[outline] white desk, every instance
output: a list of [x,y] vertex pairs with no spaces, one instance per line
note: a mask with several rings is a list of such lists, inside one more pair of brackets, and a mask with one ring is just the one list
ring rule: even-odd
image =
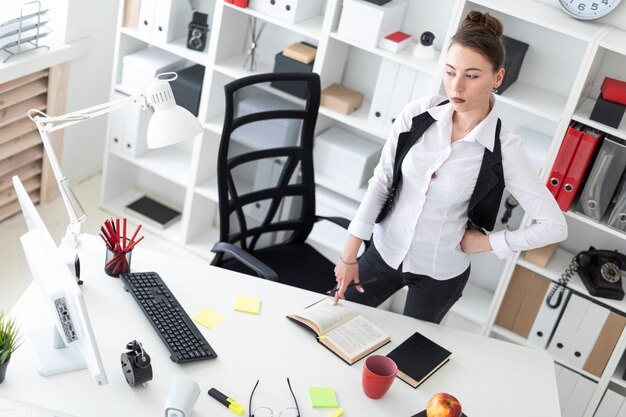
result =
[[[191,317],[205,307],[223,316],[225,320],[214,330],[198,327],[218,354],[217,359],[179,365],[169,360],[169,353],[131,296],[124,291],[120,280],[106,276],[103,271],[104,245],[96,236],[85,236],[81,250],[83,292],[109,379],[109,385],[97,387],[87,370],[51,377],[42,377],[38,375],[26,346],[21,347],[12,357],[5,382],[0,385],[0,397],[64,415],[85,417],[140,416],[161,416],[170,381],[175,376],[185,376],[198,381],[202,391],[192,414],[197,417],[237,416],[207,395],[208,388],[215,387],[245,406],[247,417],[249,395],[257,378],[261,381],[254,396],[253,407],[261,405],[272,407],[277,417],[280,410],[293,404],[285,379],[289,376],[303,416],[329,416],[331,409],[312,409],[307,392],[309,386],[332,386],[346,417],[410,416],[424,409],[428,399],[437,392],[448,392],[458,397],[468,417],[560,416],[553,361],[548,354],[507,343],[434,325],[385,311],[354,304],[350,305],[391,334],[391,342],[376,352],[384,355],[415,331],[419,331],[453,352],[452,359],[416,390],[397,379],[386,396],[379,400],[370,400],[362,392],[360,379],[364,360],[350,367],[314,340],[313,335],[284,317],[320,299],[320,295],[220,269],[207,264],[187,261],[137,247],[133,253],[132,266],[133,271],[158,271]],[[130,388],[123,378],[119,357],[131,339],[140,340],[152,358],[154,377],[145,387]],[[39,326],[49,319],[37,288],[31,285],[12,310],[24,329]],[[262,301],[260,315],[235,312],[232,307],[236,294],[259,296]]]

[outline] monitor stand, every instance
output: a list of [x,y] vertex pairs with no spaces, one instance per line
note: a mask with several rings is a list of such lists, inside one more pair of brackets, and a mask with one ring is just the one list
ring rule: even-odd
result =
[[55,325],[31,330],[24,335],[39,374],[43,376],[51,376],[75,371],[83,369],[87,369],[87,365],[82,355],[76,347],[71,345],[66,347]]

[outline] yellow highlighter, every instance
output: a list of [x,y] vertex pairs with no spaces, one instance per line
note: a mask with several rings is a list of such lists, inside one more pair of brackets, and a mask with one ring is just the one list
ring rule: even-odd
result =
[[340,417],[342,416],[344,412],[343,408],[338,408],[332,413],[331,414],[329,417]]
[[232,411],[239,415],[243,414],[245,410],[243,406],[219,391],[215,388],[211,388],[208,392],[209,395],[221,403]]

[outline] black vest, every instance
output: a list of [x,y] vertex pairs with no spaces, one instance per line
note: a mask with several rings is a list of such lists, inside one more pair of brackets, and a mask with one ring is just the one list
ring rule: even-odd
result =
[[[494,228],[504,188],[504,180],[502,163],[500,139],[501,122],[498,118],[495,134],[494,147],[493,153],[485,148],[479,174],[467,210],[469,221],[473,226],[482,231],[486,230],[490,231]],[[392,184],[386,201],[376,219],[376,223],[381,222],[391,211],[396,194],[402,178],[401,166],[404,159],[411,147],[418,142],[425,131],[436,121],[427,111],[412,118],[411,130],[399,134],[394,163]],[[447,99],[439,105],[448,103]]]

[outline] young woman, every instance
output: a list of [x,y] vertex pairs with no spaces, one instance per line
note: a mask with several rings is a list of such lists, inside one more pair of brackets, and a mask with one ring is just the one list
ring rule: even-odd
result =
[[[343,298],[376,307],[403,286],[409,286],[404,314],[420,319],[438,323],[461,296],[470,272],[470,254],[492,251],[501,259],[519,251],[528,250],[564,240],[568,233],[564,217],[552,195],[544,185],[523,149],[520,137],[501,128],[494,94],[504,78],[504,48],[502,23],[490,14],[470,11],[451,41],[446,58],[444,82],[447,97],[434,96],[409,103],[395,121],[365,196],[348,230],[350,234],[335,270],[338,289],[334,303]],[[504,185],[534,222],[516,231],[505,230],[486,235],[478,229],[493,229]],[[372,244],[357,262],[357,253],[362,241],[371,238]],[[393,173],[397,148],[409,151],[397,161],[402,171]],[[404,146],[411,138],[416,144]]]

